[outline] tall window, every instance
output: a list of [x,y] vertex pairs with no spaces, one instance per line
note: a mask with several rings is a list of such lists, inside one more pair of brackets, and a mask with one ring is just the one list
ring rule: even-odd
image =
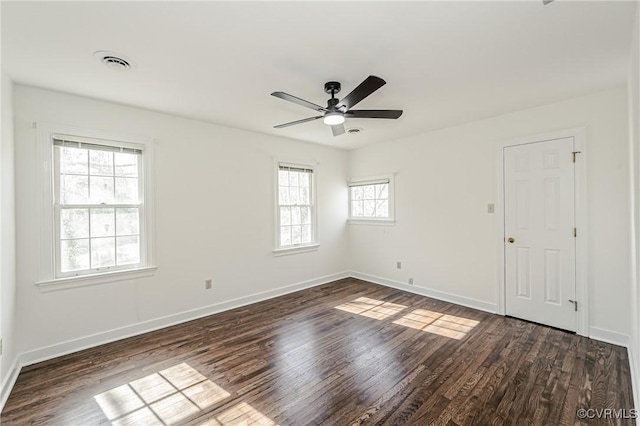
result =
[[391,177],[384,178],[360,179],[353,179],[348,182],[349,189],[350,219],[359,220],[369,220],[373,221],[377,220],[388,221],[393,220],[393,203],[392,191],[393,187]]
[[54,137],[54,182],[56,278],[135,268],[143,265],[145,259],[142,247],[144,204],[142,150],[136,147],[115,143],[72,140]]
[[315,244],[315,229],[314,225],[315,215],[313,187],[313,169],[306,166],[279,164],[278,171],[278,248],[282,249]]

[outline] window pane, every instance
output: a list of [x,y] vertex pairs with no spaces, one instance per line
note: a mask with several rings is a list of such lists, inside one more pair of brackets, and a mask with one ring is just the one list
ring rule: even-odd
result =
[[134,204],[138,202],[138,178],[115,178],[116,188],[116,202],[126,204]]
[[302,204],[306,205],[310,204],[309,195],[309,190],[310,189],[301,187],[299,191],[299,203]]
[[389,195],[389,183],[368,185],[351,188],[351,217],[376,217],[380,218],[389,217],[389,205],[388,201]]
[[291,207],[291,224],[294,225],[299,225],[301,222],[301,217],[300,208],[298,207]]
[[89,165],[90,174],[93,175],[111,176],[114,174],[113,161],[113,152],[94,150],[90,150],[89,156],[90,166]]
[[375,206],[375,201],[371,200],[365,200],[363,203],[363,216],[368,217],[372,217],[374,216]]
[[141,244],[142,218],[138,207],[117,208],[111,204],[139,204],[140,195],[142,155],[97,149],[93,149],[85,144],[80,148],[56,146],[54,148],[58,162],[56,168],[60,173],[56,181],[56,203],[59,203],[59,219],[57,232],[58,238],[56,256],[59,260],[58,270],[65,273],[80,271],[88,272],[95,268],[103,268],[111,266],[139,264],[141,259]]
[[282,205],[288,205],[290,204],[289,199],[289,188],[287,187],[279,187],[279,204]]
[[291,229],[291,238],[292,244],[301,244],[301,227],[299,226],[292,226]]
[[111,208],[107,208],[103,209],[91,209],[91,237],[96,237],[115,236],[115,209]]
[[387,217],[389,216],[388,207],[388,200],[378,200],[376,203],[376,211],[375,213],[376,217]]
[[116,238],[117,242],[117,264],[122,265],[140,263],[140,255],[139,236],[129,236],[127,237],[120,237]]
[[306,207],[301,207],[300,210],[300,223],[303,224],[309,224],[310,222],[310,208]]
[[90,179],[91,203],[112,203],[114,199],[114,179],[111,177],[101,177],[91,176]]
[[291,223],[291,216],[290,207],[280,207],[280,224],[283,225],[290,225]]
[[352,201],[352,216],[356,216],[360,217],[363,216],[363,201]]
[[88,209],[61,209],[60,214],[60,237],[64,239],[89,238],[89,213]]
[[299,173],[297,172],[289,172],[289,185],[292,186],[296,186],[296,188],[299,184]]
[[279,212],[280,246],[283,247],[311,243],[313,238],[311,227],[312,218],[311,199],[312,198],[311,187],[313,176],[309,173],[298,171],[278,170],[278,201],[280,208]]
[[376,198],[379,199],[388,199],[388,188],[389,184],[378,184],[380,185],[376,185]]
[[301,242],[304,243],[310,243],[311,241],[311,226],[309,225],[305,225],[301,226]]
[[88,203],[89,197],[89,182],[87,176],[82,176],[64,175],[60,177],[61,186],[60,191],[60,198],[63,204],[84,204]]
[[75,148],[66,147],[64,148],[60,148],[60,169],[61,173],[65,173],[87,175],[88,173],[88,150]]
[[352,200],[362,200],[363,196],[363,188],[362,186],[358,186],[356,187],[352,187]]
[[139,209],[135,208],[117,208],[116,211],[116,235],[120,236],[125,235],[139,235]]
[[281,246],[284,246],[291,245],[291,227],[289,226],[282,226],[281,228],[280,241]]
[[289,184],[289,172],[285,170],[279,170],[279,186],[288,186]]
[[91,267],[95,268],[111,266],[115,265],[115,238],[111,237],[106,238],[91,238]]
[[363,191],[363,199],[368,200],[374,199],[375,194],[374,193],[374,185],[368,185],[362,187]]
[[289,200],[290,204],[299,204],[299,199],[298,188],[296,187],[290,187],[289,190]]
[[300,173],[299,178],[299,186],[302,187],[309,187],[310,185],[310,178],[309,180],[310,174],[308,173]]
[[89,261],[89,239],[80,239],[78,240],[67,240],[61,241],[61,251],[60,255],[61,259],[61,271],[66,272],[89,269],[90,266]]
[[128,177],[138,177],[138,155],[133,154],[121,153],[114,153],[115,171],[115,176]]

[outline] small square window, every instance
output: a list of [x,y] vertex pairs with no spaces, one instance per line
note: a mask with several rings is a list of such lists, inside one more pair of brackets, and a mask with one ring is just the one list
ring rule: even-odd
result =
[[348,182],[349,190],[349,218],[353,221],[393,221],[393,185],[392,176],[378,178],[352,179]]

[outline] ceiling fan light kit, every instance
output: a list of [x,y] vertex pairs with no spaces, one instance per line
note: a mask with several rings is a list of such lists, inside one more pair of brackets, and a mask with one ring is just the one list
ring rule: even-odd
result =
[[342,100],[335,99],[335,94],[339,93],[341,89],[341,83],[334,81],[326,82],[323,90],[332,96],[327,102],[327,107],[323,107],[313,103],[283,92],[274,92],[270,95],[323,113],[323,115],[308,118],[274,126],[274,128],[282,128],[317,120],[322,118],[324,123],[331,126],[333,136],[338,136],[345,133],[344,123],[346,118],[371,118],[398,119],[402,114],[403,110],[351,110],[351,108],[387,83],[384,80],[378,77],[370,75],[366,79]]
[[338,112],[330,112],[326,114],[325,113],[323,120],[324,123],[328,125],[336,125],[344,123],[345,121],[344,115]]

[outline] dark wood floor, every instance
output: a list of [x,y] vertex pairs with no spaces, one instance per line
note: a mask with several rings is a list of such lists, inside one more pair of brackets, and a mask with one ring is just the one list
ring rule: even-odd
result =
[[[512,424],[566,425],[584,422],[576,416],[577,409],[633,409],[629,367],[625,349],[519,320],[498,316],[352,279],[347,279],[114,343],[108,344],[24,368],[1,415],[2,425],[25,424],[83,425],[103,424],[274,425],[358,425],[362,424],[467,425]],[[630,420],[591,420],[589,424],[631,424]]]

